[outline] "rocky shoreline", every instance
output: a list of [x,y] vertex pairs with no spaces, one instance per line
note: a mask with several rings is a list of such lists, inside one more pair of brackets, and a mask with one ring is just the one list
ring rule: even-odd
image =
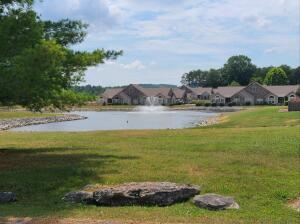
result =
[[62,114],[64,115],[51,116],[47,117],[31,118],[22,118],[10,119],[6,119],[0,120],[0,131],[8,130],[14,128],[22,127],[24,126],[35,125],[51,123],[62,122],[78,120],[83,120],[88,118],[86,117],[74,114]]

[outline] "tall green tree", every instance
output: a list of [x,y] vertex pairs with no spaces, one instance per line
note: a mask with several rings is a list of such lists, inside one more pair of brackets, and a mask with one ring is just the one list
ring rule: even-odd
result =
[[247,85],[249,82],[252,76],[255,72],[256,70],[256,66],[252,63],[250,58],[246,56],[242,55],[237,55],[239,56],[233,56],[229,58],[227,62],[223,67],[222,71],[224,80],[225,80],[227,85],[228,85],[234,81],[238,82],[241,85]]
[[123,51],[109,51],[102,49],[97,49],[91,52],[79,51],[75,51],[70,48],[73,44],[79,43],[83,41],[86,35],[87,24],[82,23],[81,21],[63,20],[57,22],[47,21],[42,21],[33,9],[34,0],[1,0],[0,5],[0,104],[5,105],[11,105],[18,104],[37,111],[42,109],[43,107],[52,106],[63,109],[65,105],[84,99],[84,97],[76,97],[75,94],[70,94],[72,86],[76,85],[84,79],[84,73],[89,66],[95,66],[104,62],[105,59],[116,59]]
[[292,73],[290,77],[289,78],[290,84],[293,85],[300,84],[300,66],[298,66],[298,67],[292,70]]
[[274,67],[276,68],[271,68],[268,72],[265,78],[264,83],[264,84],[269,85],[286,85],[288,82],[288,78],[286,74],[283,69],[279,67],[278,68]]

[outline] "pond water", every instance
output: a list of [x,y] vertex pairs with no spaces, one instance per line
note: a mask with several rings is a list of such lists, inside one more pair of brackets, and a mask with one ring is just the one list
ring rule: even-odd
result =
[[156,108],[154,109],[148,109],[142,108],[136,111],[122,111],[84,112],[72,112],[76,114],[88,117],[88,119],[84,120],[71,121],[58,123],[53,123],[29,126],[12,129],[12,131],[36,131],[40,132],[61,131],[85,131],[108,130],[144,129],[173,129],[193,127],[210,117],[216,116],[216,113],[212,113],[196,111],[175,111],[161,110]]

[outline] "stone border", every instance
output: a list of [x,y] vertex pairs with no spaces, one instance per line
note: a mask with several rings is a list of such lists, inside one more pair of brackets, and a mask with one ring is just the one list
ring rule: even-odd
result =
[[78,120],[83,120],[88,118],[86,117],[74,114],[63,114],[65,115],[51,116],[47,117],[31,118],[22,118],[8,119],[4,119],[0,120],[0,131],[9,130],[9,129],[21,127],[26,126],[44,124],[51,123],[62,122]]

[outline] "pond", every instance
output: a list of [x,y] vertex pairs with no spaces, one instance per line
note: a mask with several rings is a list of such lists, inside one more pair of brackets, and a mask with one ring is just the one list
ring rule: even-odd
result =
[[70,121],[66,122],[45,124],[28,126],[12,129],[12,131],[36,131],[40,132],[61,131],[85,131],[108,130],[116,130],[139,129],[175,129],[193,127],[200,123],[202,121],[217,115],[217,113],[213,113],[196,111],[177,111],[153,109],[149,110],[144,108],[134,111],[107,111],[97,112],[93,111],[83,112],[71,112],[88,118],[85,120]]

